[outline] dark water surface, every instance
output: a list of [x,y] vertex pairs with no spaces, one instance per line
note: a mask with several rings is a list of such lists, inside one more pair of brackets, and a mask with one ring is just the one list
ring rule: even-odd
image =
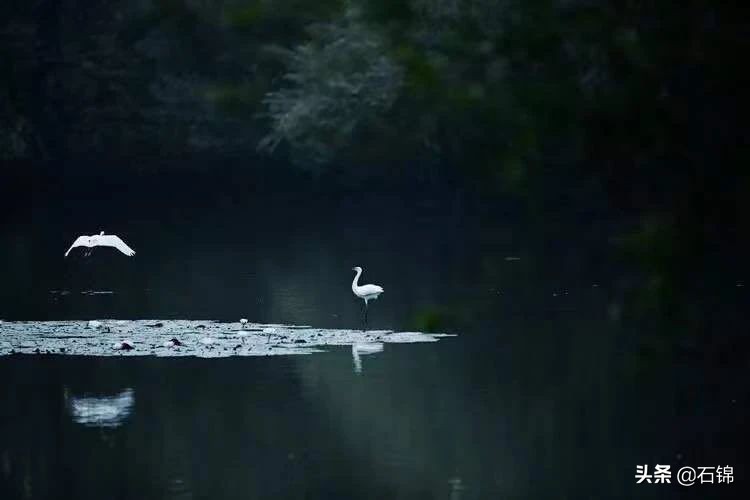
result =
[[[370,309],[371,328],[436,330],[459,334],[431,344],[386,345],[384,351],[362,356],[362,373],[356,372],[350,347],[330,347],[323,353],[293,357],[205,359],[14,356],[0,358],[0,498],[141,499],[159,498],[442,499],[549,498],[717,498],[737,493],[744,480],[737,441],[748,401],[737,373],[725,373],[724,381],[706,380],[685,363],[672,363],[667,371],[639,359],[620,317],[623,303],[615,285],[618,269],[608,243],[614,228],[604,215],[593,211],[565,220],[551,208],[533,220],[505,207],[468,203],[455,193],[341,191],[334,196],[299,187],[286,191],[225,176],[223,183],[154,180],[146,175],[77,185],[74,179],[31,188],[29,205],[16,206],[2,230],[0,317],[7,320],[176,318],[302,324],[328,328],[357,328],[362,305],[351,295],[352,265],[365,267],[364,281],[383,285],[386,293]],[[734,485],[635,485],[637,463],[701,466],[735,465]],[[132,260],[108,250],[62,258],[75,236],[102,230],[118,234],[139,253]]]

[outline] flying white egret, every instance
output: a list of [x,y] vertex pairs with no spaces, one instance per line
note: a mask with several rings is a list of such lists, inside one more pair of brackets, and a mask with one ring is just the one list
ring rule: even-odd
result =
[[90,255],[93,247],[99,246],[115,248],[124,254],[130,257],[135,255],[135,251],[126,244],[122,239],[115,235],[105,235],[103,230],[99,235],[83,236],[79,236],[73,243],[64,256],[67,257],[72,249],[78,247],[87,247],[86,256]]
[[352,292],[358,297],[363,299],[365,304],[364,317],[365,329],[367,325],[368,300],[372,300],[377,299],[380,294],[384,292],[384,289],[378,285],[370,284],[360,286],[358,283],[359,278],[362,273],[362,268],[357,266],[351,269],[356,272],[356,274],[352,283]]

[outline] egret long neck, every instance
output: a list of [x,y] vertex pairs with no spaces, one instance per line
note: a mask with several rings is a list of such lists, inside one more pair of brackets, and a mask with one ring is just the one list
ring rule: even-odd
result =
[[360,276],[362,272],[363,271],[359,270],[357,271],[352,283],[352,290],[356,290],[357,287],[358,289],[358,281]]

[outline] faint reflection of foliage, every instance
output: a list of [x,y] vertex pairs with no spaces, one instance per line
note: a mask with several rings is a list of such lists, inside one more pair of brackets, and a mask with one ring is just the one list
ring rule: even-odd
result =
[[258,149],[272,152],[285,140],[291,148],[292,153],[302,155],[306,161],[323,162],[330,160],[337,151],[346,146],[356,129],[390,108],[399,93],[403,79],[403,70],[386,55],[384,45],[380,38],[357,19],[357,15],[350,11],[342,20],[310,27],[311,40],[290,50],[275,47],[271,49],[285,60],[287,73],[282,77],[286,85],[280,89],[268,93],[264,99],[267,115],[271,121],[271,132],[259,142]]
[[445,321],[445,314],[437,308],[431,307],[429,308],[424,308],[414,315],[410,326],[419,331],[430,332],[437,332],[444,327]]

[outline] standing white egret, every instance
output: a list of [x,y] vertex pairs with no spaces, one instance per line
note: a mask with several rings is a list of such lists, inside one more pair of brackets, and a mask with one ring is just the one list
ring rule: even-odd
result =
[[64,256],[67,257],[72,249],[78,247],[87,247],[86,256],[90,255],[93,247],[99,246],[115,248],[124,254],[130,257],[135,255],[135,251],[126,244],[122,239],[115,235],[105,235],[103,230],[99,235],[83,236],[79,236],[73,243]]
[[364,313],[364,320],[365,328],[367,327],[367,323],[368,301],[371,300],[377,299],[380,294],[384,292],[384,290],[380,285],[368,284],[360,286],[358,283],[359,278],[362,273],[362,268],[357,266],[351,269],[356,272],[356,274],[352,283],[352,292],[358,297],[363,299],[365,304]]

